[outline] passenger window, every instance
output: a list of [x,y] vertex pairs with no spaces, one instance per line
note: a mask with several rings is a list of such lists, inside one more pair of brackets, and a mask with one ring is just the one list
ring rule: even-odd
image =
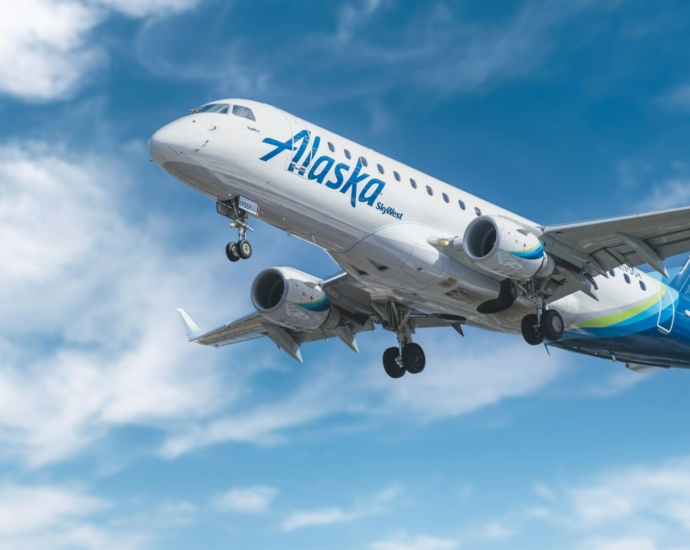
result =
[[399,173],[396,171],[394,171],[393,174],[395,178],[397,181],[401,181],[401,179]]
[[330,142],[328,142],[328,147],[331,152],[335,152],[335,148],[334,145]]
[[377,164],[377,168],[380,174],[384,174],[384,168],[381,166],[383,165]]
[[610,270],[609,272],[610,276],[615,277],[615,272],[614,270]]
[[481,210],[477,207],[476,206],[474,210],[477,216],[481,216],[482,214]]
[[426,188],[427,192],[430,196],[433,196],[433,189],[429,186],[427,184]]
[[628,274],[624,274],[624,278],[626,282],[626,283],[630,284],[631,283],[630,276],[629,278]]
[[459,200],[458,199],[458,203],[461,209],[464,210],[466,209],[466,206],[464,202],[465,201]]
[[417,188],[417,184],[415,180],[412,178],[410,178],[410,182],[411,186],[415,189]]
[[447,194],[446,193],[442,193],[443,199],[446,203],[449,203],[449,198]]
[[257,121],[256,120],[253,114],[252,110],[246,107],[238,105],[234,105],[232,109],[232,113],[237,116],[239,116],[253,121]]
[[360,160],[361,162],[364,167],[368,167],[368,163],[366,159],[362,156],[361,155]]
[[344,149],[344,153],[346,158],[349,159],[351,159],[351,155],[349,151],[350,150]]
[[191,114],[200,113],[212,113],[227,114],[229,109],[229,104],[208,104],[210,105],[205,105],[197,109],[192,110]]
[[643,281],[639,281],[640,288],[644,291],[646,291],[646,286],[644,282]]

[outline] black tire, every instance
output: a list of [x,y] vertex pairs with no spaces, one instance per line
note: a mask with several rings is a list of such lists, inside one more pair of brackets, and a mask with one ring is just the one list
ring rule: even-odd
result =
[[244,259],[248,259],[252,254],[252,248],[250,244],[247,240],[241,239],[237,244],[237,250],[240,258]]
[[541,332],[547,340],[554,341],[560,340],[564,332],[564,322],[559,312],[551,309],[543,312],[541,319]]
[[524,317],[521,323],[521,328],[522,334],[526,342],[531,345],[538,345],[544,342],[544,337],[538,324],[537,315],[535,314],[529,314]]
[[383,355],[383,364],[385,372],[392,378],[399,378],[405,375],[406,370],[398,365],[396,360],[399,355],[399,351],[398,347],[393,347],[386,349]]
[[402,358],[405,369],[408,373],[415,374],[422,372],[425,367],[425,355],[421,346],[414,343],[410,343],[403,346]]
[[240,258],[238,251],[237,243],[231,242],[226,245],[226,255],[229,261],[233,262],[237,262]]

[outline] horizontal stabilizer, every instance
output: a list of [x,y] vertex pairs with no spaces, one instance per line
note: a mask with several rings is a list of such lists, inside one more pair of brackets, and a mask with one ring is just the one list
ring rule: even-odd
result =
[[202,332],[198,325],[191,318],[183,308],[177,308],[177,312],[178,312],[181,318],[186,333],[189,340],[192,341],[202,334]]

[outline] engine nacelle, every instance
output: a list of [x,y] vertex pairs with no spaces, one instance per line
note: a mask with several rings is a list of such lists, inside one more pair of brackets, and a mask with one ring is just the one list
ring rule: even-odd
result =
[[483,268],[496,274],[520,280],[526,280],[536,277],[547,277],[554,271],[555,265],[553,259],[546,254],[541,243],[537,237],[515,221],[506,218],[489,216],[481,216],[472,221],[466,229],[463,240],[463,248],[470,259]]
[[318,279],[307,274],[292,268],[281,267],[266,269],[259,274],[254,281],[251,291],[251,297],[253,305],[262,316],[276,323],[295,329],[310,331],[320,329],[332,329],[337,327],[340,321],[340,312],[332,306],[328,296],[320,286]]

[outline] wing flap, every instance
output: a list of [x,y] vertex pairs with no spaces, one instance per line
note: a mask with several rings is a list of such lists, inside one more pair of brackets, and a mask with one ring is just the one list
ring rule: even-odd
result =
[[690,207],[567,224],[545,226],[540,238],[549,253],[590,274],[600,273],[599,267],[609,270],[622,265],[636,266],[646,263],[663,274],[665,270],[660,260],[690,251]]

